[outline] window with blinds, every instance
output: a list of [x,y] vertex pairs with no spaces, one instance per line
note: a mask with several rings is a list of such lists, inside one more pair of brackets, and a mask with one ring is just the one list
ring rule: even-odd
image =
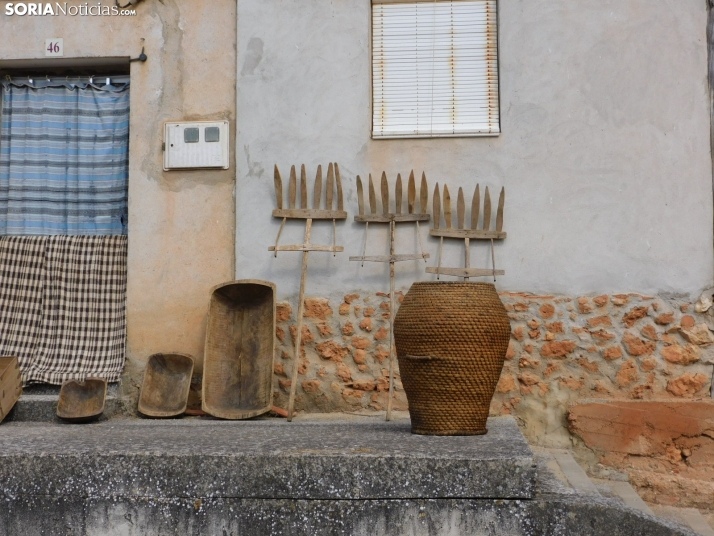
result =
[[372,0],[373,123],[372,132],[373,138],[463,136],[497,135],[500,131],[497,44],[497,0]]

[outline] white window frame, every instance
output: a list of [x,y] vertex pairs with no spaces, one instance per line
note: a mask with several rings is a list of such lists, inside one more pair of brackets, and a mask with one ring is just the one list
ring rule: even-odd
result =
[[[500,83],[499,60],[498,0],[371,0],[369,49],[370,53],[370,105],[371,114],[370,121],[371,137],[376,140],[383,139],[432,138],[449,137],[492,137],[499,136],[501,132],[500,115]],[[453,5],[462,2],[472,2],[474,1],[489,2],[493,7],[489,21],[489,33],[494,36],[488,46],[495,51],[495,58],[488,60],[490,64],[487,68],[488,83],[491,87],[484,95],[488,101],[488,105],[492,111],[488,113],[488,122],[482,128],[474,129],[466,129],[455,127],[452,120],[452,129],[448,132],[443,129],[409,129],[408,126],[399,133],[393,129],[378,129],[378,123],[377,107],[379,103],[375,89],[375,6],[381,5],[398,4],[437,3]]]

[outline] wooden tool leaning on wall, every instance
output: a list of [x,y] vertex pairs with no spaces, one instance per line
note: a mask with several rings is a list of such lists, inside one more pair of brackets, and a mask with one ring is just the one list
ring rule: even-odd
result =
[[[283,182],[277,164],[274,170],[274,179],[277,207],[272,216],[283,219],[274,246],[269,247],[269,251],[274,251],[276,258],[279,251],[299,251],[303,253],[297,317],[297,327],[293,368],[287,419],[291,422],[293,417],[302,337],[305,291],[308,266],[308,256],[310,251],[329,252],[343,252],[345,248],[336,245],[336,220],[346,220],[347,213],[344,209],[343,193],[338,163],[330,163],[328,167],[325,197],[325,209],[320,209],[322,197],[322,166],[318,166],[313,193],[313,209],[308,208],[308,194],[305,164],[301,166],[300,191],[300,209],[296,208],[297,186],[296,168],[292,165],[288,185],[288,206],[284,208]],[[304,239],[304,243],[297,245],[279,246],[279,239],[287,219],[301,219],[306,221]],[[311,244],[310,239],[313,220],[333,220],[333,246]],[[337,193],[337,210],[333,210],[335,188]]]
[[[353,256],[348,259],[352,261],[390,263],[390,347],[389,390],[386,420],[391,420],[392,405],[394,382],[394,342],[392,325],[396,307],[395,296],[395,262],[424,259],[425,263],[430,254],[424,254],[419,227],[419,221],[429,222],[431,216],[427,214],[428,192],[425,174],[423,172],[420,189],[420,212],[416,212],[416,186],[413,170],[409,178],[407,192],[407,213],[402,213],[403,197],[402,177],[398,173],[395,190],[395,212],[390,212],[389,201],[389,186],[385,171],[381,175],[381,191],[382,213],[377,214],[377,203],[375,190],[371,174],[369,178],[369,204],[370,214],[365,214],[364,193],[361,178],[357,176],[357,185],[359,214],[354,218],[356,222],[362,222],[366,224],[365,242],[362,256]],[[367,238],[370,223],[390,223],[390,252],[389,256],[366,256]],[[419,255],[413,254],[395,254],[395,235],[396,223],[415,223],[421,252]]]
[[[457,228],[452,228],[452,211],[451,200],[448,187],[444,184],[443,197],[443,210],[446,227],[441,229],[441,208],[442,204],[438,182],[435,187],[433,199],[434,225],[430,232],[431,236],[440,237],[437,268],[431,267],[426,268],[427,273],[437,274],[437,279],[442,275],[462,277],[465,282],[471,277],[493,276],[495,281],[497,275],[504,275],[505,271],[496,269],[495,260],[494,241],[506,239],[507,235],[503,230],[503,218],[505,199],[505,188],[501,189],[497,213],[495,230],[491,231],[491,223],[492,215],[490,194],[487,186],[485,191],[482,229],[478,228],[480,212],[480,188],[477,184],[472,200],[470,229],[465,228],[465,203],[463,189],[459,187],[457,202]],[[441,266],[443,242],[444,238],[464,240],[465,252],[465,259],[464,268],[447,268]],[[491,247],[492,269],[470,268],[470,240],[489,240]]]

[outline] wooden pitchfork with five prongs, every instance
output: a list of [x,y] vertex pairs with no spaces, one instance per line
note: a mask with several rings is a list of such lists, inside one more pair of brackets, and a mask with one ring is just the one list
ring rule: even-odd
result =
[[[505,271],[496,269],[495,263],[494,240],[504,240],[507,235],[503,230],[503,216],[505,200],[505,187],[501,190],[497,212],[495,232],[491,230],[491,200],[489,191],[487,186],[484,198],[483,225],[481,229],[478,228],[480,208],[480,190],[477,184],[472,201],[470,230],[465,228],[465,206],[463,189],[459,187],[457,202],[457,228],[452,228],[452,215],[451,200],[448,187],[444,184],[443,197],[443,205],[446,228],[440,228],[441,212],[441,200],[438,182],[434,191],[433,202],[434,222],[433,229],[429,230],[431,236],[440,237],[440,241],[437,267],[428,267],[425,272],[437,275],[437,279],[442,275],[462,277],[464,281],[468,281],[470,277],[493,276],[495,281],[497,275],[504,275]],[[465,248],[465,259],[464,268],[447,268],[441,266],[443,242],[444,238],[460,239],[464,240]],[[470,240],[489,240],[491,247],[492,269],[470,268]]]
[[[288,190],[288,209],[283,208],[283,182],[276,164],[274,172],[274,178],[277,207],[272,216],[283,219],[274,245],[268,248],[277,255],[278,251],[299,251],[303,253],[297,317],[297,327],[291,387],[288,408],[288,421],[292,421],[293,416],[302,340],[302,331],[306,282],[308,267],[308,255],[310,251],[341,253],[345,248],[336,245],[336,220],[345,220],[348,214],[344,210],[343,193],[339,168],[337,164],[330,163],[328,168],[325,198],[325,209],[320,209],[322,197],[322,167],[318,165],[313,194],[313,209],[308,208],[308,198],[307,181],[305,165],[301,165],[300,194],[300,209],[296,208],[297,182],[295,166],[291,167]],[[278,242],[287,219],[302,219],[306,221],[304,240],[303,244],[297,245],[279,246]],[[333,246],[311,244],[310,239],[313,220],[333,220]],[[335,188],[337,193],[337,210],[333,210]]]
[[[361,178],[357,176],[357,186],[359,214],[355,217],[355,221],[366,223],[366,228],[364,248],[362,256],[353,256],[348,259],[352,261],[390,263],[390,354],[389,377],[389,393],[386,420],[391,420],[392,404],[394,384],[394,353],[393,320],[396,306],[395,299],[395,262],[424,259],[429,258],[429,254],[424,254],[419,229],[419,221],[430,221],[430,215],[426,213],[428,201],[428,192],[425,174],[422,174],[420,190],[420,212],[416,212],[415,204],[416,200],[416,188],[413,170],[409,178],[407,193],[407,213],[402,213],[403,197],[402,177],[398,173],[395,192],[395,212],[390,212],[389,201],[389,188],[386,173],[382,173],[381,184],[382,215],[377,213],[377,203],[375,190],[371,175],[369,177],[369,204],[370,214],[365,214],[364,195]],[[367,236],[370,223],[390,223],[390,256],[366,256]],[[421,252],[419,255],[413,254],[395,254],[395,232],[396,224],[405,222],[415,223]]]

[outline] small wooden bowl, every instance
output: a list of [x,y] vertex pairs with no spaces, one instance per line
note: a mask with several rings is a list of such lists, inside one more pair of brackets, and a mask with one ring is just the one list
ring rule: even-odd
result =
[[166,418],[179,416],[185,412],[187,405],[194,365],[194,361],[191,356],[182,354],[153,354],[149,359],[145,371],[139,399],[138,409],[140,413],[148,417],[161,418]]
[[61,419],[73,422],[88,422],[96,419],[104,412],[107,390],[107,381],[103,379],[89,378],[82,382],[74,380],[67,381],[61,387],[57,409],[57,416]]

